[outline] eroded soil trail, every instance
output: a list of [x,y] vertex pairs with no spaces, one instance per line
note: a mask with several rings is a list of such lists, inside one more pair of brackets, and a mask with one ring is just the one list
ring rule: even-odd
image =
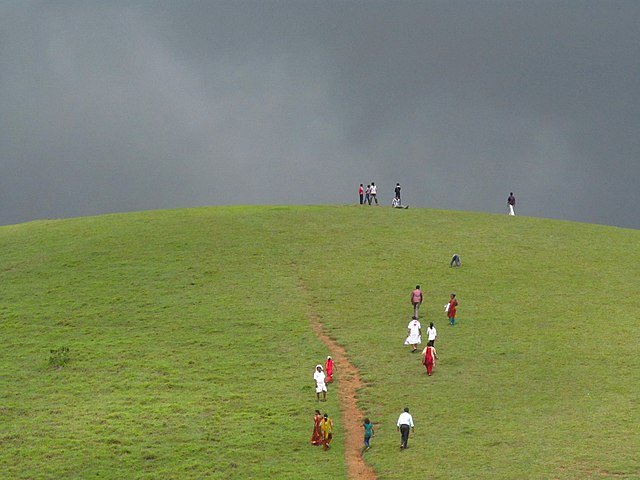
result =
[[[345,453],[348,477],[352,479],[365,480],[373,480],[377,478],[375,472],[364,460],[361,454],[363,431],[361,424],[364,416],[357,406],[357,390],[364,385],[356,367],[349,362],[346,350],[326,334],[323,330],[321,318],[310,305],[308,316],[312,329],[316,335],[327,347],[334,361],[339,379],[337,383],[338,395],[340,399],[342,418],[345,434]],[[300,288],[307,293],[307,289],[302,279],[300,279]]]

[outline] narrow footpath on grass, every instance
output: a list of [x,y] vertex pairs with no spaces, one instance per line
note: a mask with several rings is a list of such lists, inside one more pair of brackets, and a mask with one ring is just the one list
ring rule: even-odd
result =
[[[307,315],[313,332],[327,347],[340,373],[340,380],[336,383],[341,406],[341,411],[345,434],[345,458],[347,466],[347,474],[350,479],[367,480],[373,480],[377,478],[375,472],[364,460],[361,453],[363,435],[361,425],[364,414],[357,406],[357,390],[362,387],[363,383],[358,370],[348,359],[346,350],[324,332],[320,317],[310,304]],[[308,294],[308,290],[302,278],[300,278],[300,289]]]

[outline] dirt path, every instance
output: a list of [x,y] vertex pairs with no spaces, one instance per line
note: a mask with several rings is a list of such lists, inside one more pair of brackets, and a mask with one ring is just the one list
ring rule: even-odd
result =
[[[326,346],[334,360],[339,377],[337,389],[340,400],[342,417],[345,434],[345,453],[348,477],[352,479],[365,480],[373,480],[377,478],[373,469],[364,462],[361,454],[363,431],[361,425],[364,414],[358,408],[356,402],[357,398],[356,391],[363,386],[358,370],[349,361],[345,349],[324,333],[320,317],[311,307],[308,315],[312,329],[316,335]],[[307,291],[304,281],[300,278],[300,289]]]

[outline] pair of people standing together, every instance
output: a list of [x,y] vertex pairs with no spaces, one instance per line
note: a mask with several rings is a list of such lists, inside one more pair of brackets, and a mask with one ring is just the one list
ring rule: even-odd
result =
[[323,369],[322,365],[318,364],[316,367],[313,378],[316,386],[316,390],[317,400],[320,401],[320,396],[322,393],[323,401],[326,401],[327,391],[326,383],[330,383],[333,381],[334,363],[331,356],[328,356],[325,364],[325,368]]
[[314,429],[312,434],[311,445],[318,446],[322,445],[325,451],[329,448],[332,438],[333,421],[326,412],[323,416],[319,410],[315,410],[314,421]]

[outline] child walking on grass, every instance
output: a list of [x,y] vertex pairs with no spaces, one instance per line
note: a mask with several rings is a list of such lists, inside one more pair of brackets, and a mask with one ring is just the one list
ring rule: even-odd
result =
[[363,422],[364,434],[364,445],[362,453],[370,449],[370,441],[371,437],[375,435],[373,425],[370,421],[369,418],[365,418]]

